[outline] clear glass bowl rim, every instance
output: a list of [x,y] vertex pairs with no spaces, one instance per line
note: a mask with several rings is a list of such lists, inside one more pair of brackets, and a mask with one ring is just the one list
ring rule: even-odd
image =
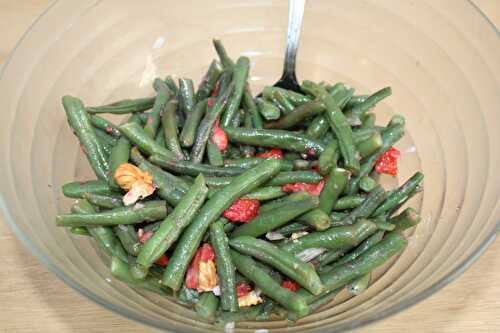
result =
[[[22,243],[42,264],[73,289],[94,302],[120,315],[146,325],[162,330],[170,330],[171,328],[158,321],[150,320],[145,319],[139,314],[124,307],[114,305],[109,303],[104,299],[91,292],[73,280],[56,266],[49,257],[43,255],[39,248],[26,236],[16,224],[9,209],[0,196],[0,209],[4,219],[16,236]],[[431,286],[408,300],[394,305],[383,311],[371,315],[366,318],[355,320],[341,325],[328,332],[342,332],[348,330],[352,330],[389,317],[398,313],[424,300],[443,288],[462,275],[472,264],[476,262],[495,240],[500,230],[500,220],[496,228],[482,243],[478,245],[474,252],[462,261],[457,267]],[[37,25],[50,11],[60,0],[54,0],[31,24],[12,50],[0,71],[0,82],[3,78],[3,76],[11,61],[15,57],[18,47],[22,44],[24,40]],[[500,38],[500,31],[484,12],[471,0],[466,0],[471,6],[477,14],[481,16],[491,28],[496,35]],[[188,331],[179,330],[179,332],[188,333],[192,333]]]

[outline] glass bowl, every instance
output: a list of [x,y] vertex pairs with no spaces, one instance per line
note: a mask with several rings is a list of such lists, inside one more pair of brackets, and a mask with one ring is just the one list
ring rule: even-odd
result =
[[[363,295],[349,299],[344,294],[320,311],[297,322],[244,323],[238,326],[237,331],[268,329],[274,332],[337,332],[357,327],[391,315],[427,297],[460,275],[493,242],[500,214],[498,166],[500,162],[500,54],[499,33],[470,1],[405,1],[318,0],[307,3],[297,68],[298,78],[329,82],[344,81],[363,94],[388,85],[393,87],[393,96],[377,107],[378,120],[383,124],[396,112],[407,118],[407,134],[398,146],[402,154],[398,178],[383,180],[394,185],[420,169],[425,173],[424,192],[409,203],[420,209],[424,221],[409,234],[409,246],[400,256],[376,272],[374,282]],[[111,277],[108,268],[109,258],[96,251],[94,244],[85,238],[72,236],[64,229],[55,227],[54,215],[68,211],[71,201],[60,194],[63,182],[93,178],[66,121],[59,98],[66,94],[79,95],[88,106],[102,104],[123,98],[150,95],[152,79],[169,74],[200,78],[215,54],[210,43],[213,37],[221,38],[232,56],[247,55],[252,62],[251,81],[254,92],[280,78],[287,20],[287,1],[248,1],[126,1],[70,0],[56,2],[37,21],[20,42],[5,68],[0,83],[0,102],[3,122],[0,140],[1,209],[5,220],[34,255],[67,284],[94,301],[125,316],[164,330],[179,332],[209,332],[213,326],[200,320],[193,312],[169,300],[132,289]]]

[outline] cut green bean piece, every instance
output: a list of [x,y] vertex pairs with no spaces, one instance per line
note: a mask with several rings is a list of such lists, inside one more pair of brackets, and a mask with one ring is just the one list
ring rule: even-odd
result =
[[368,287],[370,282],[371,277],[371,273],[368,273],[358,278],[348,285],[347,288],[348,292],[352,295],[357,296],[364,292]]
[[141,112],[152,108],[155,101],[155,97],[146,97],[148,98],[129,99],[123,100],[106,105],[102,106],[94,107],[87,107],[86,110],[90,113],[104,113],[121,114],[137,112]]
[[114,136],[112,137],[118,138],[121,136],[121,132],[119,130],[117,126],[110,121],[101,117],[98,115],[90,115],[90,120],[93,126],[104,131],[108,134]]
[[350,175],[348,171],[344,169],[340,168],[336,168],[331,171],[329,176],[325,183],[319,197],[320,203],[319,209],[329,215],[335,206],[340,195],[344,190],[348,182],[349,176]]
[[[234,312],[239,310],[236,289],[235,267],[231,259],[228,240],[225,231],[223,220],[219,219],[210,226],[210,237],[211,243],[214,249],[216,262],[217,271],[221,292],[221,310]],[[231,222],[229,225],[233,225]]]
[[196,313],[203,318],[209,321],[214,321],[216,312],[219,305],[219,297],[215,296],[212,292],[205,292],[201,294],[198,302],[194,305]]
[[175,158],[175,155],[170,151],[164,147],[156,143],[154,139],[148,136],[143,128],[139,124],[135,123],[127,123],[120,126],[120,131],[133,143],[139,147],[139,149],[148,155],[157,154],[171,158]]
[[94,172],[99,179],[107,180],[108,176],[107,172],[109,167],[107,158],[103,146],[98,139],[90,121],[83,103],[77,98],[69,96],[63,96],[62,101],[66,114],[68,123],[78,138],[85,154]]
[[260,98],[256,98],[256,104],[258,108],[258,110],[264,119],[269,120],[276,120],[280,118],[280,114],[281,114],[280,110],[277,106],[270,102]]
[[165,218],[167,214],[167,209],[165,201],[149,201],[144,203],[136,203],[135,205],[126,207],[118,208],[103,212],[88,214],[74,214],[58,215],[56,218],[56,224],[60,226],[103,226],[123,224],[134,224],[146,221],[153,221]]
[[203,100],[209,97],[212,91],[216,86],[219,79],[223,71],[221,64],[217,60],[213,60],[208,69],[207,73],[203,77],[201,82],[198,87],[196,94],[196,100],[199,101]]
[[207,99],[203,99],[198,102],[194,108],[193,111],[188,114],[180,136],[180,142],[183,147],[190,147],[194,144],[195,136],[196,132],[201,120],[205,114],[207,107]]
[[111,261],[110,271],[113,277],[124,282],[134,288],[143,289],[153,292],[157,293],[164,296],[169,295],[168,291],[162,288],[160,281],[157,277],[152,276],[142,280],[137,280],[132,277],[129,271],[129,265],[117,257],[113,257]]
[[231,256],[239,272],[254,283],[261,290],[263,294],[274,300],[290,311],[295,313],[299,316],[303,316],[309,314],[309,309],[305,301],[301,298],[296,296],[296,294],[285,288],[283,288],[269,276],[266,272],[259,268],[251,257],[242,255],[232,250],[230,250]]
[[402,231],[410,228],[420,223],[421,219],[420,215],[417,212],[414,208],[408,207],[410,208],[406,208],[403,212],[396,216],[390,219],[388,222],[394,225],[395,225],[395,230],[398,231]]
[[315,155],[322,153],[324,149],[324,145],[315,140],[312,140],[301,134],[283,130],[246,129],[238,128],[228,128],[225,130],[230,142],[236,143],[276,148],[281,148],[293,151]]
[[149,158],[152,163],[172,172],[193,176],[196,176],[201,173],[207,176],[225,177],[226,176],[236,176],[241,174],[246,171],[245,169],[236,167],[219,167],[206,164],[196,164],[189,161],[179,161],[172,159],[167,158],[161,155],[153,155]]
[[[111,228],[103,226],[88,226],[87,230],[99,246],[104,252],[110,256],[116,256],[122,260],[127,261],[127,256],[123,247]],[[96,211],[93,207],[87,200],[83,199],[78,201],[73,205],[71,209],[72,213],[77,214],[83,215],[90,214],[96,214]]]
[[423,179],[424,175],[420,172],[417,172],[411,177],[402,185],[396,190],[392,192],[382,204],[373,212],[373,216],[379,216],[389,211],[398,205],[402,201],[406,199],[419,185]]
[[169,151],[173,153],[176,159],[181,160],[185,158],[180,145],[178,136],[177,115],[176,115],[178,103],[174,98],[168,102],[166,106],[163,114],[161,120],[165,140],[165,144]]

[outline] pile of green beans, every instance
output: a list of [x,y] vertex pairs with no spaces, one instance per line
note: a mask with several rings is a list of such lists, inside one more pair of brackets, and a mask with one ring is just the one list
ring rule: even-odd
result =
[[[214,59],[198,85],[188,78],[156,78],[152,84],[154,96],[118,101],[107,105],[88,107],[78,97],[64,96],[62,102],[70,127],[79,141],[96,179],[84,181],[70,181],[62,186],[63,195],[76,200],[70,212],[56,216],[56,225],[64,227],[76,236],[92,238],[100,251],[111,257],[110,275],[131,287],[142,289],[173,299],[197,312],[202,320],[219,324],[241,321],[297,320],[328,304],[344,289],[353,297],[369,288],[373,271],[404,250],[407,244],[404,232],[421,222],[420,214],[412,207],[400,208],[422,189],[423,174],[418,171],[396,189],[383,189],[375,167],[384,153],[404,135],[405,118],[396,114],[386,126],[377,125],[374,111],[377,103],[392,94],[391,88],[386,87],[370,95],[355,95],[353,89],[342,83],[329,84],[304,81],[299,92],[268,85],[258,98],[252,96],[249,83],[250,60],[243,56],[233,61],[220,40],[213,40],[218,59]],[[203,243],[212,247],[217,285],[214,290],[190,289],[186,278]],[[127,193],[114,173],[126,162],[150,178],[154,186],[154,193],[127,206],[123,196]],[[260,304],[247,307],[240,306],[238,283],[246,283],[260,299]],[[125,120],[115,125],[105,114],[126,115]],[[252,214],[243,223],[229,213]],[[236,209],[243,202],[250,202],[254,210]]]

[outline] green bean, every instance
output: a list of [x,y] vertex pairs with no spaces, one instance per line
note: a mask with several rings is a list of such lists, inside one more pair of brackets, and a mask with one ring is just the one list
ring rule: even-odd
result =
[[69,214],[56,216],[56,224],[59,226],[108,226],[122,224],[134,224],[146,221],[152,221],[164,218],[167,214],[167,209],[165,201],[149,201],[144,203],[138,203],[133,206],[123,207],[103,212],[88,214]]
[[239,57],[233,69],[233,75],[234,91],[221,118],[221,127],[225,128],[230,126],[233,119],[240,106],[249,71],[249,65],[250,61],[247,57],[241,56],[243,57]]
[[321,175],[316,172],[312,171],[286,171],[284,172],[280,172],[278,175],[268,182],[268,185],[273,186],[279,186],[287,184],[296,183],[316,183],[320,182],[323,178]]
[[397,125],[405,126],[405,124],[406,120],[405,120],[404,116],[400,115],[394,115],[391,119],[388,125],[388,127],[394,126]]
[[301,105],[294,109],[293,111],[274,121],[266,123],[264,127],[267,129],[287,129],[292,128],[303,123],[307,119],[313,116],[323,113],[325,110],[325,105],[321,101],[315,100]]
[[347,247],[353,247],[357,245],[376,231],[378,227],[371,220],[361,219],[358,222],[350,226],[335,227],[321,232],[314,232],[284,244],[280,248],[286,252],[296,254],[308,248],[325,248],[330,250],[343,249]]
[[343,210],[356,208],[358,207],[365,201],[366,197],[365,195],[355,195],[351,196],[346,196],[339,198],[335,205],[333,209],[336,210]]
[[370,95],[354,95],[356,96],[352,96],[351,98],[346,104],[343,109],[347,110],[351,109],[359,104],[364,102],[369,96]]
[[[330,126],[326,116],[322,114],[323,115],[317,115],[309,125],[306,130],[306,136],[313,139],[317,139],[323,137],[328,130]],[[337,101],[337,105],[341,108],[347,103],[351,96],[352,92],[345,89],[342,84],[341,88],[329,94]]]
[[355,174],[359,173],[360,166],[359,162],[356,158],[356,148],[353,141],[352,130],[335,99],[330,94],[325,94],[323,98],[326,108],[325,114],[328,121],[338,140],[339,150],[344,162],[344,167],[352,173]]
[[119,239],[123,247],[128,254],[134,256],[138,255],[141,247],[141,243],[139,242],[137,233],[133,225],[118,225],[112,228],[114,232]]
[[200,172],[207,176],[234,176],[242,174],[246,170],[242,168],[234,167],[221,167],[213,166],[205,164],[196,164],[189,161],[179,161],[167,158],[163,156],[159,155],[153,155],[149,158],[151,162],[165,169],[176,173],[185,174],[192,176],[197,176]]
[[204,181],[204,177],[200,174],[196,179],[194,183],[188,191],[181,199],[171,214],[164,219],[159,228],[152,237],[147,240],[143,245],[131,272],[135,278],[141,278],[145,277],[148,271],[149,267],[167,251],[170,247],[179,237],[182,232],[190,223],[204,202],[208,191]]
[[211,108],[209,108],[199,125],[196,134],[195,141],[192,147],[191,154],[191,161],[194,163],[201,163],[203,159],[204,151],[205,153],[206,144],[208,140],[213,127],[216,121],[220,116],[226,107],[233,92],[235,88],[235,86],[232,82],[225,90],[221,91],[214,104]]
[[266,99],[270,99],[275,91],[279,91],[281,93],[292,103],[296,106],[312,101],[309,97],[291,90],[284,89],[279,87],[270,86],[266,86],[263,90],[262,94]]
[[317,115],[311,122],[308,126],[305,133],[306,136],[312,139],[318,139],[324,136],[328,130],[329,128],[329,124],[326,118],[322,115]]
[[97,113],[104,113],[121,114],[137,112],[141,112],[152,108],[155,101],[155,97],[146,97],[148,98],[127,99],[112,103],[107,105],[95,107],[86,107],[87,112],[94,114]]
[[187,118],[182,130],[180,137],[181,145],[184,147],[190,147],[193,145],[195,138],[195,134],[199,124],[205,113],[207,108],[207,99],[201,99],[195,106],[192,112],[187,115]]
[[338,267],[355,259],[377,244],[381,242],[385,234],[385,231],[378,231],[369,237],[354,249],[350,252],[340,258],[331,266],[326,270],[330,270],[334,268]]
[[345,254],[345,250],[343,249],[339,249],[335,250],[332,250],[325,252],[317,257],[317,261],[320,267],[322,267],[336,261],[340,258]]
[[97,115],[90,115],[89,117],[91,122],[94,127],[100,129],[104,131],[108,134],[114,136],[112,137],[119,138],[121,135],[121,133],[116,125],[112,123],[112,122]]
[[[252,146],[244,145],[240,147],[242,154],[245,158],[254,157],[256,153],[256,148]],[[244,120],[244,127],[247,128],[254,128],[253,123],[252,116],[249,112],[245,110],[240,110],[243,112]]]
[[269,120],[276,120],[280,118],[281,111],[280,110],[277,106],[270,102],[266,100],[261,98],[257,98],[256,103],[258,110],[264,119]]
[[371,277],[371,273],[366,273],[349,284],[347,287],[348,292],[352,295],[357,296],[364,292],[368,287],[370,282]]
[[320,174],[327,175],[331,172],[332,168],[336,167],[339,156],[338,144],[336,140],[331,140],[326,146],[323,152],[319,157],[318,162],[318,166]]
[[163,128],[159,128],[158,132],[157,133],[155,138],[155,142],[159,145],[165,148],[167,148],[165,140],[165,136]]
[[334,168],[330,173],[319,196],[320,204],[319,208],[327,214],[330,214],[334,207],[340,195],[344,190],[348,182],[349,177],[349,173],[347,170],[340,168]]
[[272,94],[273,101],[275,101],[278,105],[285,115],[294,112],[295,108],[294,106],[286,97],[280,90],[275,90]]
[[303,262],[294,256],[281,250],[272,244],[262,240],[247,236],[240,236],[229,241],[230,246],[239,252],[243,254],[249,255],[273,267],[293,280],[317,296],[322,292],[322,284],[312,265]]
[[165,200],[169,203],[173,205],[177,205],[179,201],[182,196],[187,190],[189,186],[181,179],[153,165],[147,161],[144,161],[137,166],[142,170],[150,173],[153,179],[153,183],[158,187],[157,192],[160,197]]
[[311,210],[308,212],[301,215],[296,218],[296,220],[312,227],[318,231],[322,231],[328,229],[331,225],[331,221],[329,216],[324,211],[319,208]]
[[180,110],[178,110],[186,115],[193,112],[196,102],[193,82],[191,79],[181,78],[179,80],[179,102]]
[[227,223],[225,224],[223,229],[226,234],[228,234],[232,232],[236,227],[236,224],[232,223]]
[[240,127],[241,124],[244,119],[244,111],[241,109],[235,112],[229,125],[231,127]]
[[168,75],[165,79],[164,81],[172,93],[173,96],[177,96],[179,92],[179,88],[178,88],[176,83],[172,76]]
[[382,133],[382,147],[374,154],[367,158],[361,166],[359,174],[355,177],[351,179],[348,187],[347,194],[352,195],[356,193],[359,187],[359,182],[360,178],[369,174],[370,173],[379,157],[399,140],[404,134],[404,127],[400,125],[396,125],[386,129]]
[[251,115],[253,128],[255,128],[259,129],[263,128],[263,121],[261,116],[259,112],[255,101],[252,96],[248,83],[243,94],[242,104],[245,111],[246,112]]
[[240,226],[231,234],[231,238],[242,236],[249,236],[258,237],[283,225],[297,217],[317,207],[319,203],[317,197],[308,196],[310,197],[300,201],[290,202],[283,205],[278,209],[271,210],[266,212],[262,212],[249,222]]
[[95,132],[97,138],[105,152],[108,159],[110,154],[113,147],[116,143],[117,139],[110,135],[106,133],[106,132],[96,128],[94,128],[94,132]]
[[71,227],[67,229],[72,233],[72,234],[82,236],[91,236],[91,235],[86,227]]
[[390,219],[388,222],[394,225],[395,225],[395,230],[398,231],[402,231],[412,227],[420,223],[421,219],[420,215],[417,212],[414,208],[408,207],[410,208],[407,208],[402,212],[398,215]]
[[379,132],[375,132],[371,137],[364,141],[356,145],[356,148],[362,158],[366,158],[370,156],[378,151],[382,145],[382,137],[380,133]]
[[[330,291],[327,292],[322,294],[309,304],[309,308],[311,313],[316,310],[325,305],[328,304],[335,299],[335,298],[340,292],[343,288],[338,288],[338,289]],[[296,321],[301,318],[299,317],[293,313],[289,313],[287,319],[291,321]]]
[[110,270],[112,275],[119,280],[131,286],[131,287],[143,289],[157,293],[165,296],[169,294],[166,290],[162,288],[160,281],[158,278],[152,276],[142,280],[137,280],[132,277],[129,271],[129,265],[118,258],[114,256],[111,261]]
[[254,283],[261,290],[263,294],[274,300],[290,311],[295,313],[299,316],[307,315],[309,311],[308,307],[305,301],[294,293],[287,289],[282,287],[276,282],[264,271],[257,266],[251,257],[242,255],[232,250],[230,250],[231,256],[239,272]]
[[347,217],[349,213],[343,212],[339,212],[333,211],[332,213],[331,211],[330,218],[331,220],[333,225],[335,226],[339,226],[335,224],[337,223],[335,222],[339,222],[343,220]]
[[199,292],[195,289],[186,288],[185,283],[178,292],[174,292],[174,296],[176,297],[178,302],[184,305],[191,307],[197,303],[199,302],[200,296],[201,293]]
[[[107,254],[110,256],[116,256],[122,260],[127,261],[127,256],[123,247],[118,239],[113,232],[111,228],[102,226],[88,226],[87,230],[96,242],[99,247]],[[73,205],[71,209],[72,213],[79,214],[83,216],[87,214],[91,215],[96,214],[96,210],[93,207],[87,200],[83,199],[78,201]]]
[[249,199],[253,199],[261,201],[271,200],[274,199],[279,198],[286,195],[286,193],[282,191],[282,190],[280,186],[267,186],[258,189],[246,195],[245,198]]
[[207,143],[207,153],[209,164],[216,167],[220,167],[223,166],[224,162],[222,154],[217,145],[213,143],[211,139],[209,139]]
[[159,154],[171,158],[175,158],[175,155],[170,151],[164,147],[156,143],[155,140],[148,136],[143,128],[141,128],[139,124],[135,123],[126,123],[119,127],[121,132],[133,143],[138,146],[139,149],[148,155]]
[[[254,157],[247,157],[249,158],[235,159],[227,159],[223,162],[225,167],[230,167],[241,168],[246,169],[251,168],[256,166],[266,159],[262,158]],[[293,162],[282,160],[278,160],[278,163],[280,163],[280,169],[283,171],[292,171],[295,167]]]
[[154,139],[160,126],[161,121],[161,117],[165,110],[171,97],[171,93],[168,87],[162,80],[157,78],[153,83],[154,88],[158,92],[153,106],[153,110],[149,113],[144,127],[144,131],[149,138]]
[[320,142],[309,139],[303,135],[283,130],[246,129],[236,128],[227,128],[226,132],[231,142],[259,146],[279,148],[283,148],[289,150],[311,154],[319,154],[324,151],[324,147]]
[[185,159],[180,145],[178,136],[177,117],[176,112],[178,104],[176,100],[172,99],[166,104],[164,112],[161,118],[162,127],[164,132],[165,144],[169,151],[173,153],[176,159],[180,160]]
[[377,226],[379,230],[390,231],[396,230],[395,229],[395,225],[386,221],[385,219],[383,220],[381,220],[378,218],[374,220],[374,221]]
[[[130,157],[130,153],[131,145],[128,139],[124,135],[118,139],[117,144],[113,148],[110,155],[109,160],[109,177],[108,182],[110,187],[116,189],[120,189],[120,186],[116,182],[114,178],[115,172],[122,163],[127,163]],[[139,117],[137,115],[137,114],[133,114],[128,120],[128,122],[140,123]]]
[[194,306],[196,313],[201,317],[209,321],[214,321],[216,312],[219,305],[219,297],[215,296],[212,292],[205,292],[201,294],[198,302]]
[[368,139],[376,133],[381,131],[374,128],[358,128],[360,129],[353,130],[353,137],[355,145],[358,145],[364,141],[368,140]]
[[224,210],[228,208],[235,200],[259,187],[279,171],[279,164],[274,160],[269,159],[263,162],[254,168],[248,170],[233,179],[230,184],[218,191],[201,209],[193,221],[186,229],[179,240],[172,256],[163,276],[163,284],[175,290],[179,289],[188,265],[192,258],[210,224],[216,220]]
[[377,184],[376,180],[368,176],[364,176],[360,178],[359,186],[361,190],[362,190],[365,192],[369,192],[373,190],[377,185]]
[[[408,242],[400,233],[391,232],[379,243],[373,246],[357,258],[349,262],[339,266],[328,272],[320,274],[321,279],[325,287],[326,291],[336,289],[343,286],[347,283],[372,271],[383,264],[394,255],[402,251],[406,246]],[[304,289],[298,290],[297,294],[302,296],[307,300],[314,299],[315,297]]]
[[376,115],[373,113],[367,113],[363,115],[361,119],[362,123],[359,129],[372,128],[375,126],[376,120]]
[[373,216],[379,216],[389,211],[399,204],[402,201],[410,195],[417,187],[423,179],[424,175],[420,172],[417,172],[411,177],[402,185],[396,190],[392,192],[382,204],[373,212]]
[[366,218],[372,215],[377,208],[386,198],[386,194],[384,189],[378,184],[368,195],[361,205],[352,210],[346,218],[342,221],[345,225],[349,225],[353,223],[360,218]]
[[310,229],[307,225],[301,223],[295,222],[293,222],[288,224],[274,230],[273,232],[279,233],[285,237],[287,237],[297,232],[306,231]]
[[122,197],[121,195],[98,194],[94,193],[84,193],[83,198],[90,202],[92,204],[96,206],[109,209],[121,207],[123,206]]
[[145,225],[142,229],[143,229],[144,233],[151,231],[156,232],[159,228],[161,225],[162,221],[156,221],[158,222],[149,223]]
[[231,182],[232,178],[233,177],[207,177],[205,178],[207,186],[217,188],[226,186]]
[[347,111],[347,116],[350,118],[354,118],[358,119],[365,113],[379,102],[393,93],[390,87],[386,87],[371,95],[362,102],[356,105],[352,108]]
[[228,55],[226,50],[221,41],[217,39],[213,39],[213,44],[216,51],[224,68],[231,68],[234,66],[234,62],[232,60]]
[[199,101],[203,100],[209,97],[212,91],[216,86],[219,79],[223,71],[221,64],[217,60],[213,60],[210,65],[207,72],[203,77],[201,82],[198,87],[196,94],[196,100]]
[[62,191],[65,196],[71,198],[83,198],[85,193],[90,193],[108,195],[117,194],[109,186],[107,182],[102,180],[91,180],[89,181],[83,181],[85,182],[78,181],[66,183],[62,186]]
[[78,138],[90,164],[94,172],[99,179],[107,180],[108,162],[103,148],[96,135],[84,106],[82,102],[77,98],[69,96],[63,96],[62,101],[66,114],[69,126],[71,127]]
[[232,261],[229,251],[229,245],[227,237],[225,233],[223,220],[220,219],[210,225],[210,238],[215,254],[217,273],[221,291],[221,306],[222,310],[231,312],[238,311],[238,298],[236,292],[236,286],[235,267]]

